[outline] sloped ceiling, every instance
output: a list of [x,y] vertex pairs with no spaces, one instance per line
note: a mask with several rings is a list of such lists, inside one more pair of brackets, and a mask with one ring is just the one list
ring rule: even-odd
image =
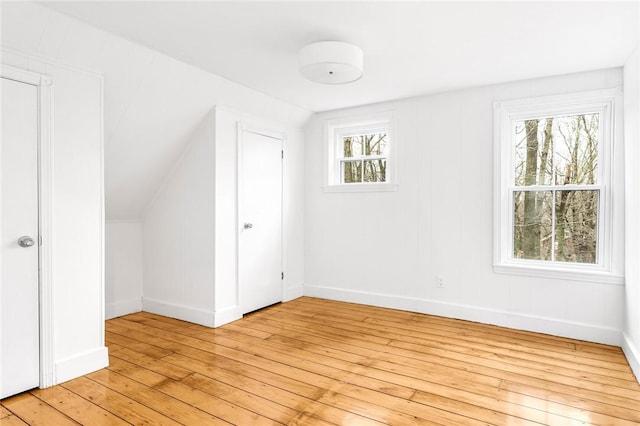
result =
[[[310,115],[309,111],[291,105],[123,39],[34,3],[2,3],[1,29],[3,57],[12,56],[12,63],[21,63],[20,53],[26,53],[31,58],[42,57],[100,73],[104,76],[104,146],[106,220],[137,220],[184,148],[191,134],[206,114],[215,105],[223,105],[296,128],[301,128]],[[33,71],[46,73],[46,64],[32,59],[24,59],[22,66]]]
[[[370,1],[297,1],[275,2],[264,1],[134,2],[51,2],[47,5],[96,26],[233,81],[312,111],[322,111],[468,87],[618,66],[622,65],[637,42],[638,26],[638,2],[586,1],[502,1],[498,2]],[[345,86],[322,86],[303,80],[298,71],[297,53],[305,44],[322,40],[339,40],[358,44],[365,51],[365,75],[359,82]]]
[[[224,104],[255,115],[299,127],[314,112],[481,85],[623,65],[638,40],[638,2],[263,2],[104,2],[1,3],[3,56],[22,52],[80,66],[105,75],[105,188],[107,220],[137,220],[202,118],[214,104]],[[354,84],[342,86],[317,85],[304,80],[297,71],[297,51],[307,43],[331,39],[356,43],[365,50],[365,76]],[[24,67],[37,71],[46,70],[46,66],[25,58]]]

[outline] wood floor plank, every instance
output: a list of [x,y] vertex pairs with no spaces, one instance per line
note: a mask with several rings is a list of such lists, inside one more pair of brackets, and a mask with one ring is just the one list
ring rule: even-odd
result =
[[[325,314],[312,319],[304,315],[286,313],[287,320],[298,319],[302,323],[324,324],[328,327],[333,327],[337,330],[331,331],[337,335],[347,336],[356,329],[360,333],[365,330],[369,333],[379,337],[419,344],[421,340],[428,340],[435,343],[446,344],[454,344],[471,348],[483,347],[512,356],[523,356],[527,359],[544,359],[563,360],[568,363],[581,365],[581,364],[627,372],[626,364],[622,358],[609,356],[607,360],[580,357],[573,351],[567,351],[560,353],[546,349],[522,346],[519,341],[504,342],[500,339],[474,335],[468,332],[459,330],[455,334],[432,327],[406,325],[398,326],[376,318],[369,318],[362,322],[356,322],[344,320],[333,320]],[[281,319],[285,314],[270,315],[271,319]]]
[[[450,387],[448,388],[438,380],[430,381],[425,381],[425,375],[420,372],[409,377],[402,378],[394,373],[390,373],[384,370],[376,370],[368,368],[360,374],[371,376],[375,376],[381,379],[388,380],[387,389],[394,388],[398,389],[400,384],[407,385],[403,389],[414,392],[410,387],[421,389],[432,392],[440,392],[444,395],[450,396],[477,406],[483,406],[507,414],[512,415],[516,413],[526,419],[533,419],[538,422],[544,418],[558,419],[556,420],[570,423],[569,419],[565,419],[560,416],[556,416],[533,410],[520,406],[513,406],[513,404],[495,399],[498,395],[497,389],[493,389],[490,387],[479,388],[476,395],[468,391],[470,388],[466,385],[464,390]],[[420,371],[428,371],[426,367]],[[415,377],[420,375],[420,380]],[[493,394],[493,398],[488,396]]]
[[[261,320],[260,323],[262,325],[264,325],[265,321],[263,320]],[[288,324],[284,327],[287,328],[292,327],[290,326],[292,325]],[[268,330],[271,332],[277,333],[273,330]],[[565,413],[566,411],[567,410],[562,410],[562,413]],[[296,336],[299,337],[301,337],[301,335]],[[330,344],[332,343],[327,343]],[[357,348],[360,349],[362,348]],[[326,342],[325,344],[327,344]],[[335,345],[334,346],[335,348]],[[633,404],[632,405],[633,407]]]
[[139,366],[144,367],[161,375],[176,380],[180,380],[193,373],[189,370],[176,365],[164,363],[161,360],[149,357],[142,353],[137,352],[131,349],[112,344],[109,347],[110,355],[121,359],[125,359]]
[[[392,423],[384,423],[344,410],[315,401],[313,401],[306,407],[304,411],[290,421],[288,425],[323,425],[327,424],[334,425],[348,425],[371,426],[379,426]],[[407,425],[421,424],[417,422],[411,423],[403,423]]]
[[[511,348],[495,348],[490,344],[477,342],[470,344],[461,343],[459,339],[443,336],[433,339],[427,338],[423,335],[419,337],[411,336],[399,336],[395,333],[398,337],[390,342],[388,345],[411,349],[413,344],[438,348],[445,346],[447,350],[455,352],[465,351],[477,355],[484,353],[489,356],[499,353],[501,363],[514,361],[519,365],[523,362],[529,362],[529,368],[536,368],[540,370],[539,374],[549,373],[556,375],[565,372],[569,374],[568,379],[572,381],[585,379],[585,375],[592,374],[594,378],[586,381],[593,382],[600,381],[609,385],[630,389],[635,392],[640,389],[637,382],[628,374],[628,370],[620,373],[621,378],[617,377],[617,372],[606,368],[589,367],[585,368],[591,371],[578,374],[571,369],[566,369],[567,365],[577,369],[580,364],[576,360],[565,361],[563,370],[557,369],[553,372],[553,365],[548,365],[547,360],[552,359],[548,354],[542,355],[532,355],[532,350],[515,350]],[[298,318],[297,323],[304,327],[322,323],[322,330],[332,335],[331,327],[335,328],[334,335],[347,336],[348,330],[356,328],[362,330],[362,325],[348,323],[348,325],[340,324],[324,320],[317,322]],[[391,336],[395,332],[391,330],[385,330],[381,332],[386,336]],[[371,333],[381,333],[378,329],[374,327]],[[481,348],[485,348],[483,352],[477,353]],[[527,361],[519,361],[523,358]],[[273,319],[278,320],[277,316]]]
[[3,404],[0,404],[0,419],[2,419],[11,415],[12,415],[12,412],[7,409]]
[[28,392],[3,400],[3,406],[8,407],[2,409],[3,414],[2,421],[4,425],[4,412],[8,415],[12,414],[18,417],[28,424],[35,425],[49,425],[53,424],[62,426],[73,425],[78,425],[78,423]]
[[179,381],[182,383],[191,387],[212,395],[218,395],[225,400],[249,410],[256,410],[259,406],[259,411],[262,415],[275,421],[284,424],[291,419],[298,415],[300,412],[268,399],[267,394],[263,397],[257,394],[238,388],[217,380],[199,375],[195,373]]
[[106,387],[85,377],[81,377],[65,383],[61,386],[101,407],[128,422],[132,424],[166,425],[175,426],[181,424],[164,415],[128,397]]
[[31,393],[54,408],[68,417],[81,424],[86,425],[92,424],[97,425],[126,425],[131,424],[101,407],[85,399],[61,386],[56,386],[51,388],[31,391]]
[[[331,316],[347,318],[350,314],[358,321],[364,321],[368,318],[414,325],[418,325],[422,327],[444,327],[453,330],[478,331],[499,336],[509,335],[521,343],[529,341],[538,342],[549,348],[556,346],[564,348],[575,348],[579,347],[583,350],[596,353],[604,351],[622,356],[621,348],[596,343],[581,341],[555,336],[519,330],[493,326],[481,323],[434,316],[417,314],[408,312],[388,310],[384,308],[379,308],[342,302],[330,302],[337,308],[331,312]],[[303,298],[298,305],[290,305],[290,309],[313,316],[326,314],[325,300],[308,298]],[[619,362],[625,365],[624,359],[619,357]],[[365,312],[363,314],[353,312]]]
[[30,424],[26,422],[21,419],[17,416],[13,414],[11,414],[7,416],[0,419],[2,423],[3,426],[22,426]]
[[219,418],[195,407],[181,399],[177,399],[157,390],[164,382],[157,384],[153,388],[131,379],[119,373],[109,370],[101,370],[86,376],[104,386],[115,391],[126,395],[135,401],[152,409],[182,424],[207,424],[216,425],[231,424]]
[[304,297],[247,315],[241,320],[216,329],[143,312],[109,320],[105,325],[110,367],[49,389],[29,392],[0,401],[1,425],[76,424],[99,425],[121,424],[352,425],[600,425],[623,426],[640,425],[640,388],[620,348],[477,323],[361,305]]
[[213,415],[232,424],[241,425],[249,425],[272,426],[279,424],[278,422],[256,412],[244,408],[229,402],[222,398],[192,387],[180,382],[168,380],[159,385],[157,389],[166,394],[174,398],[185,402],[205,412]]

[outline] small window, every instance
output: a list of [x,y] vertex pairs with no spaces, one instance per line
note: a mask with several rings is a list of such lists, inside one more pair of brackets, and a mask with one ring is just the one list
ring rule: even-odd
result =
[[611,91],[576,94],[496,103],[496,168],[497,172],[495,238],[495,264],[497,272],[513,272],[517,267],[559,272],[568,271],[575,273],[606,273],[611,271],[612,187],[613,117],[616,96]]
[[394,179],[393,149],[392,118],[391,114],[383,114],[361,119],[345,119],[328,121],[326,126],[327,134],[328,155],[327,170],[327,185],[324,190],[333,191],[376,191],[395,190]]

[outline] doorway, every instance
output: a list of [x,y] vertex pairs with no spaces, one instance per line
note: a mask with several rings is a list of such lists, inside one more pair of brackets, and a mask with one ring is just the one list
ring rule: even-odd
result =
[[282,244],[282,189],[283,135],[240,126],[239,134],[238,231],[238,271],[239,305],[243,314],[283,301]]

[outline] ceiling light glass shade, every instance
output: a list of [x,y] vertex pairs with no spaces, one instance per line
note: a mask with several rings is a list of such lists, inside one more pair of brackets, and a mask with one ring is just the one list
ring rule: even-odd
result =
[[325,84],[341,84],[353,82],[361,78],[363,73],[363,51],[358,47],[349,43],[333,41],[324,41],[311,44],[306,46],[300,50],[299,55],[300,69],[303,76],[312,81]]

